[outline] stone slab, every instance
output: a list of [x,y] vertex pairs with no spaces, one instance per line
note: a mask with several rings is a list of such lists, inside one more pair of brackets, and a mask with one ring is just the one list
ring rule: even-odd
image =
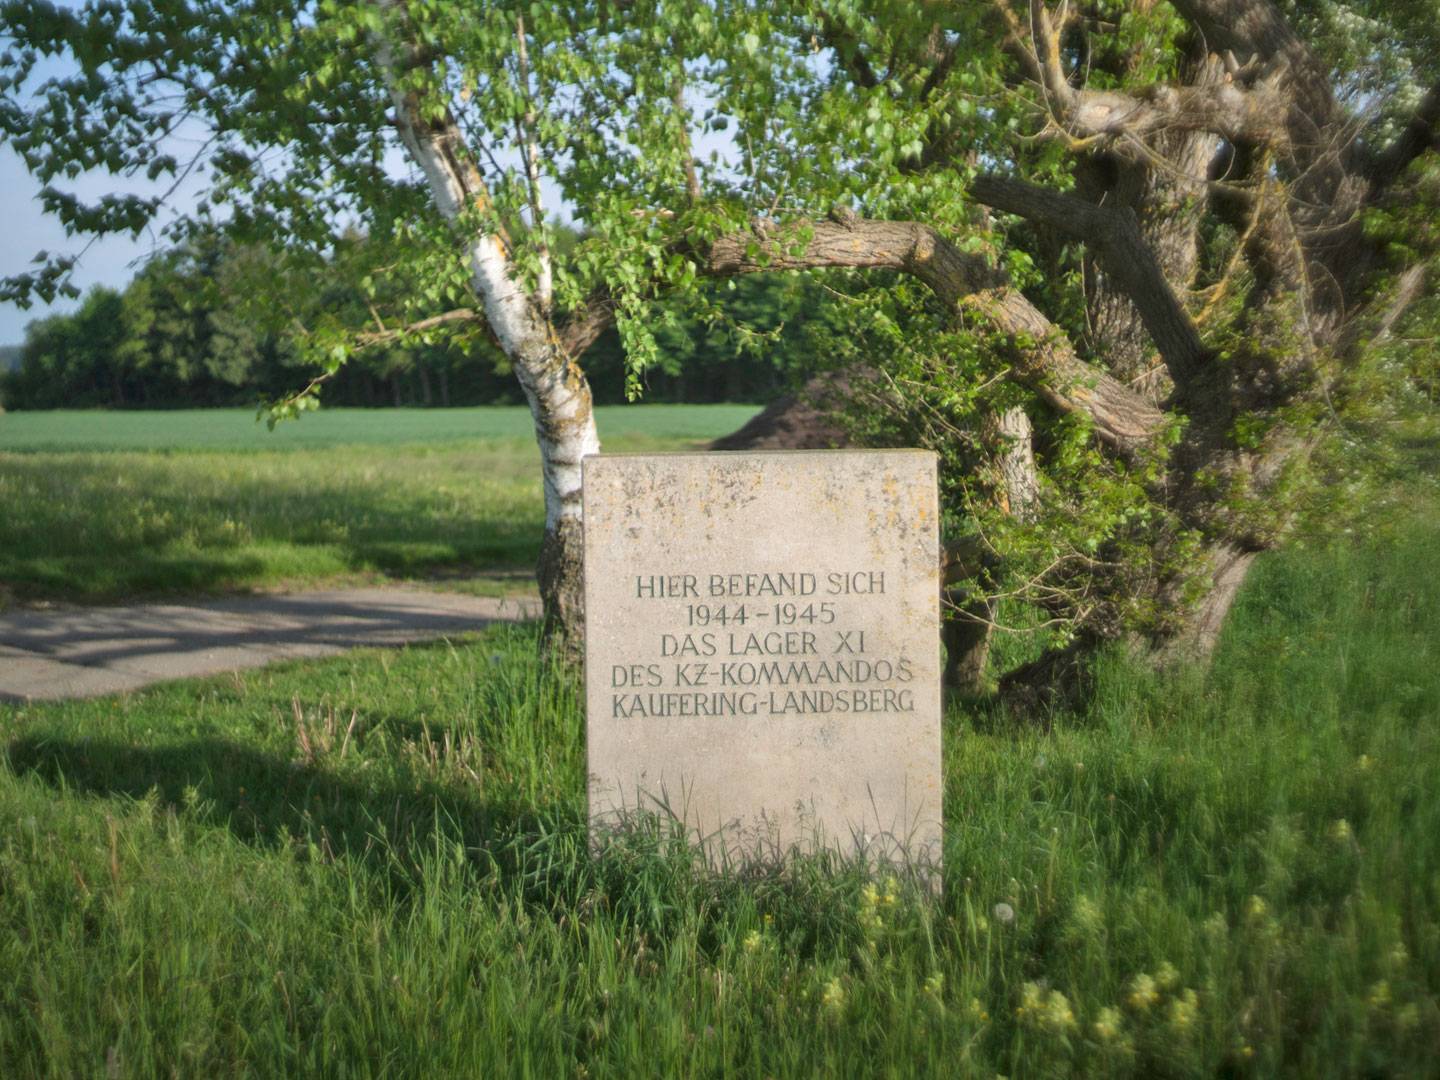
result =
[[593,456],[584,461],[587,736],[590,818],[596,836],[626,824],[638,810],[678,820],[701,843],[712,863],[764,860],[823,849],[875,861],[936,867],[941,845],[941,723],[938,510],[935,455],[919,450]]

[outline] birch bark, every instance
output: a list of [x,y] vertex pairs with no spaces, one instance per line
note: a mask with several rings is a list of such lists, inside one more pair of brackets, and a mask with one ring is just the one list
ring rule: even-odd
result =
[[[546,519],[538,570],[547,639],[573,659],[583,638],[583,557],[581,503],[581,461],[600,450],[588,380],[549,322],[549,252],[541,248],[541,265],[536,284],[528,287],[519,276],[506,239],[497,227],[484,225],[491,207],[488,191],[466,148],[458,123],[449,110],[430,120],[417,94],[403,87],[405,46],[382,37],[376,44],[401,139],[411,159],[421,169],[437,208],[446,219],[471,232],[465,241],[465,254],[474,292],[482,302],[489,327],[511,361],[530,409],[540,452]],[[405,26],[405,10],[400,0],[383,0],[381,7],[399,28]],[[532,142],[523,148],[529,165],[536,166],[538,151]]]

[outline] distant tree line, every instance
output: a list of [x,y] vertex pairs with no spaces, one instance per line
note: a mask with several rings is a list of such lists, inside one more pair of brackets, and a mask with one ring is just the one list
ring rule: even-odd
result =
[[[364,240],[356,238],[297,289],[299,311],[256,310],[255,277],[295,272],[269,252],[203,236],[148,261],[123,290],[95,286],[75,311],[32,321],[20,346],[7,346],[0,355],[0,405],[9,409],[92,408],[143,409],[249,405],[293,395],[321,371],[307,324],[365,322],[380,314],[361,306],[351,278],[362,271]],[[752,278],[716,288],[706,311],[665,311],[653,331],[659,344],[653,363],[638,374],[628,367],[623,342],[612,327],[593,346],[586,363],[599,401],[612,404],[626,398],[627,377],[648,402],[769,401],[815,365],[808,323],[825,310],[812,281]],[[521,392],[505,356],[486,335],[482,320],[419,334],[401,334],[361,351],[324,380],[323,401],[329,405],[438,407],[522,403]]]

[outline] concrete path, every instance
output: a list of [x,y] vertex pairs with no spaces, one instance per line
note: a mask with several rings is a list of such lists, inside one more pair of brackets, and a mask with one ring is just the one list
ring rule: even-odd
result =
[[497,599],[400,588],[372,588],[123,607],[62,609],[0,613],[0,701],[23,701],[94,696],[130,690],[155,682],[255,667],[279,660],[325,656],[362,646],[388,646],[476,631],[496,621],[516,621],[539,616],[539,603],[533,599]]

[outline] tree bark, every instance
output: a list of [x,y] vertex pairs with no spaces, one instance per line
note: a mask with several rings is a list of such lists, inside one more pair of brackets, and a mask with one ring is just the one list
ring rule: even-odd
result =
[[1010,361],[1005,376],[1028,387],[1059,412],[1088,416],[1098,439],[1127,456],[1149,446],[1165,426],[1166,414],[1114,378],[1080,358],[1064,333],[1044,316],[1001,272],[980,256],[962,252],[934,229],[921,223],[854,220],[839,222],[799,222],[784,228],[760,221],[752,232],[722,237],[703,254],[708,272],[719,275],[824,267],[882,268],[910,274],[926,284],[957,317],[969,314],[1005,338]]
[[[1000,569],[994,557],[979,556],[977,566],[952,566],[946,578],[971,577],[979,582],[979,594],[968,597],[960,593],[946,593],[952,610],[943,627],[943,638],[947,657],[944,679],[946,687],[965,696],[978,696],[987,689],[986,675],[998,608],[991,595]],[[982,425],[981,438],[989,460],[984,466],[994,502],[1001,512],[1025,522],[1033,518],[1040,493],[1032,441],[1032,427],[1028,416],[1022,408],[1013,408],[989,415]]]
[[1225,620],[1256,558],[1256,552],[1242,550],[1227,544],[1219,544],[1211,548],[1206,557],[1209,586],[1200,603],[1189,616],[1181,632],[1151,645],[1152,658],[1163,667],[1185,661],[1205,662],[1210,658],[1218,641]]
[[[1093,204],[1087,200],[1009,178],[980,175],[971,185],[971,193],[992,208],[1027,218],[1060,233],[1082,239],[1105,273],[1117,282],[1118,299],[1135,312],[1142,329],[1157,346],[1173,380],[1182,387],[1192,381],[1208,357],[1199,334],[1141,226],[1141,212],[1151,208],[1138,204],[1139,196],[1113,207]],[[1128,349],[1123,362],[1112,367],[1123,379],[1131,380],[1143,373],[1142,362]],[[1107,360],[1117,359],[1108,349]]]

